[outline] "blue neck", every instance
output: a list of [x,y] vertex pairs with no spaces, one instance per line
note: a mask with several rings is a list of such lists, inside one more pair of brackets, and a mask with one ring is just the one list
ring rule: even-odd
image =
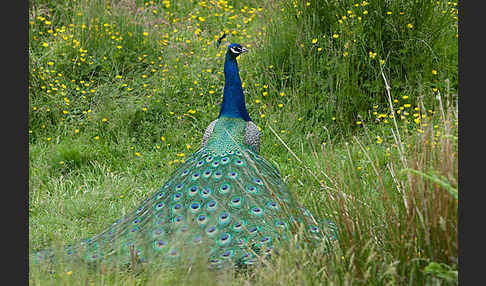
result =
[[244,96],[236,58],[228,53],[227,51],[224,66],[225,83],[223,95],[223,100],[221,105],[219,117],[243,118],[246,121],[252,121],[246,109]]

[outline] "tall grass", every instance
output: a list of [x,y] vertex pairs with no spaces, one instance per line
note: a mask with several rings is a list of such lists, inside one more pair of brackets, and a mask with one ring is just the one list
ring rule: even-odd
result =
[[[448,79],[455,84],[450,87],[457,91],[457,10],[454,5],[439,1],[394,1],[374,0],[372,1],[286,1],[275,5],[284,12],[272,16],[266,36],[264,52],[259,54],[259,59],[265,66],[274,65],[274,72],[269,73],[272,81],[282,87],[296,90],[309,105],[317,105],[322,108],[308,113],[307,118],[315,122],[321,122],[335,117],[340,132],[352,130],[355,121],[368,116],[367,112],[372,104],[377,104],[386,107],[385,91],[380,74],[382,68],[386,70],[392,80],[391,85],[393,93],[398,97],[406,95],[415,103],[432,88],[445,88],[443,80]],[[427,103],[433,103],[433,96],[422,99]]]
[[[262,130],[262,155],[277,166],[286,183],[302,202],[317,215],[333,219],[339,227],[339,240],[333,251],[325,255],[320,249],[289,247],[265,267],[241,272],[213,273],[195,265],[192,269],[160,269],[147,267],[139,271],[118,270],[101,272],[59,265],[53,275],[32,267],[30,273],[31,284],[106,285],[174,285],[219,283],[225,285],[269,284],[390,285],[457,284],[457,16],[456,1],[267,1],[94,1],[30,1],[29,14],[29,247],[32,252],[51,244],[69,243],[93,235],[134,207],[167,179],[172,171],[199,146],[204,128],[217,116],[223,85],[222,65],[226,47],[215,47],[215,40],[225,30],[229,41],[249,45],[250,52],[238,60],[250,115]],[[290,243],[298,244],[301,238],[297,235]]]

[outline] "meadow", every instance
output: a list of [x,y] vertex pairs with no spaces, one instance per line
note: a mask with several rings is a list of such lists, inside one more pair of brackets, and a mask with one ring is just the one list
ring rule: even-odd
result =
[[[30,0],[29,8],[29,251],[33,252],[49,245],[76,241],[95,234],[133,208],[165,182],[176,168],[200,146],[204,129],[218,116],[224,82],[223,67],[226,43],[238,42],[250,50],[238,60],[248,112],[261,131],[261,155],[276,165],[289,187],[306,207],[319,216],[332,219],[339,227],[339,241],[331,252],[324,254],[318,249],[291,247],[264,267],[245,272],[214,273],[204,268],[176,269],[147,268],[139,271],[94,272],[84,268],[68,269],[59,264],[56,272],[48,275],[35,267],[29,268],[30,285],[444,285],[457,285],[458,128],[457,1],[416,1],[400,0],[340,1],[224,1],[58,0],[54,1]],[[228,35],[219,48],[215,43],[224,31]],[[298,235],[291,243],[299,243]]]

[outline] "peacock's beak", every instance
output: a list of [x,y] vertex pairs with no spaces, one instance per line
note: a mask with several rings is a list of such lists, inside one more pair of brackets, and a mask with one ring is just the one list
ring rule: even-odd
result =
[[248,52],[248,49],[244,47],[242,47],[241,52],[241,53],[245,53]]

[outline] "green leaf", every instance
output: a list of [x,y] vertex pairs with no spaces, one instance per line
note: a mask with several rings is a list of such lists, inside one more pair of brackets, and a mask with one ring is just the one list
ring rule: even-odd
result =
[[449,282],[457,282],[458,276],[458,271],[454,269],[450,266],[444,263],[430,262],[424,269],[424,273],[427,274],[431,275],[438,278],[443,279]]

